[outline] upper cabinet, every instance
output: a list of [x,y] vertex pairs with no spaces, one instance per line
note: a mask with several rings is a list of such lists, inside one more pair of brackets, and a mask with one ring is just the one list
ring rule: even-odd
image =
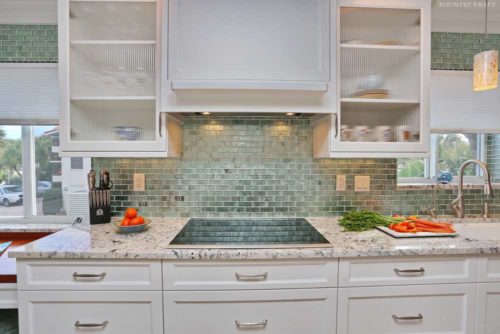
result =
[[314,128],[314,154],[318,157],[409,157],[426,155],[429,150],[430,38],[430,0],[381,0],[377,1],[359,0],[339,0],[337,9],[338,21],[336,53],[338,57],[337,68],[337,107],[334,115],[317,119]]
[[162,83],[162,110],[172,112],[199,112],[203,111],[228,112],[293,112],[326,113],[335,108],[335,57],[332,47],[335,40],[335,0],[170,0],[168,6],[163,7],[163,64]]
[[161,2],[153,0],[95,1],[59,0],[59,45],[61,154],[68,156],[175,156],[180,154],[180,126],[177,120],[160,113],[160,60]]

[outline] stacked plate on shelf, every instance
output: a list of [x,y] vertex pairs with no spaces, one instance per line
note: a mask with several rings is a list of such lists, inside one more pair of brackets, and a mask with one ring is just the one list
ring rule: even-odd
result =
[[377,88],[378,89],[368,89],[357,92],[354,95],[355,98],[376,99],[387,99],[389,96],[389,91],[390,90]]

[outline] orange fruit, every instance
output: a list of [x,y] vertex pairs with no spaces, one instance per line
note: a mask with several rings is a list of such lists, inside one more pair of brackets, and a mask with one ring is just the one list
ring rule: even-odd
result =
[[137,210],[134,208],[128,208],[125,212],[125,218],[133,219],[137,217]]
[[132,221],[128,218],[123,218],[120,224],[120,226],[130,226],[130,221]]
[[145,223],[145,222],[144,218],[139,216],[135,218],[130,221],[130,225],[141,225]]

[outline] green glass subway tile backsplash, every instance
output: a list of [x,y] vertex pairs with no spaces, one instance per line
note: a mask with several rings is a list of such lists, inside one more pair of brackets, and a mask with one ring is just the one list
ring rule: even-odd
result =
[[[191,116],[186,118],[183,131],[183,159],[117,159],[105,158],[93,159],[94,169],[108,168],[113,175],[115,187],[112,192],[114,215],[120,215],[127,206],[137,207],[147,216],[191,217],[279,216],[283,217],[336,216],[353,209],[367,209],[378,210],[386,214],[395,213],[427,213],[428,207],[435,206],[441,214],[450,214],[449,205],[454,196],[452,191],[437,191],[435,198],[432,191],[418,190],[397,191],[397,159],[312,159],[312,128],[308,117],[262,116],[247,116],[213,117]],[[480,190],[466,190],[467,213],[480,213],[483,197]],[[354,175],[371,175],[371,192],[354,192]],[[146,192],[132,192],[133,173],[146,173]],[[335,192],[336,174],[347,174],[347,192]]]
[[432,32],[432,43],[431,47],[432,53],[432,69],[439,70],[472,70],[473,66],[473,58],[475,54],[484,51],[493,49],[500,50],[500,34],[490,34],[485,37],[484,34],[460,33],[454,33]]
[[23,63],[57,63],[58,59],[57,32],[57,25],[14,25],[0,24],[0,62]]

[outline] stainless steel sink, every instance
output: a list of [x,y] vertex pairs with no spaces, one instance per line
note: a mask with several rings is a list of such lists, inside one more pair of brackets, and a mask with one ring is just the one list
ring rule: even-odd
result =
[[454,227],[459,234],[463,237],[466,237],[472,239],[489,241],[488,240],[496,241],[500,241],[500,223],[479,223],[460,223],[454,224]]
[[171,242],[170,246],[178,248],[217,248],[221,247],[240,248],[267,248],[300,247],[331,247],[331,245],[306,219],[300,218],[268,218],[264,219],[191,219]]

